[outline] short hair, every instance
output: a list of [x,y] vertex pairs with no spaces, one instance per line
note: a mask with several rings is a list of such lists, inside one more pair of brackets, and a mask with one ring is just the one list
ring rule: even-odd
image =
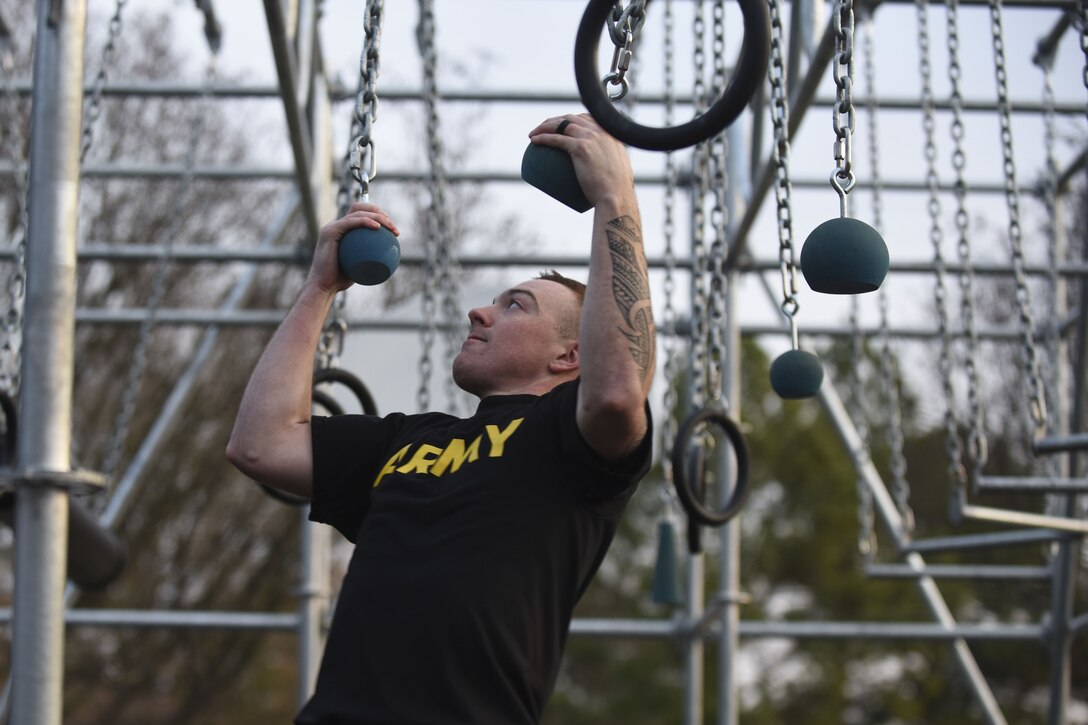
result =
[[538,274],[537,279],[558,283],[570,290],[575,294],[578,304],[578,313],[573,320],[564,324],[560,322],[559,331],[564,337],[575,338],[579,336],[581,309],[585,299],[586,285],[580,281],[567,277],[552,269],[547,269]]
[[552,269],[542,271],[537,278],[558,283],[573,291],[577,297],[580,305],[584,302],[586,288],[585,284],[577,280],[567,277]]

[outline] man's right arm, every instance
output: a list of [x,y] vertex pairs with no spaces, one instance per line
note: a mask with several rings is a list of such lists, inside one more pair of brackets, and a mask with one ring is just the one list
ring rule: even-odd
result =
[[259,359],[244,393],[226,452],[228,459],[241,471],[258,482],[307,498],[313,495],[313,464],[310,422],[311,418],[313,361],[325,320],[337,294],[352,284],[339,270],[337,255],[339,241],[349,230],[360,227],[377,228],[384,225],[395,233],[399,233],[391,219],[377,207],[357,202],[346,216],[325,226],[320,235],[309,274],[301,292]]

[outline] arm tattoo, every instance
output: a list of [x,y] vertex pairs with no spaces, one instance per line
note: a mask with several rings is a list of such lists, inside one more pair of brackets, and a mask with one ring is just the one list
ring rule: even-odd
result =
[[641,377],[645,379],[651,367],[655,351],[654,329],[648,281],[636,253],[636,246],[641,246],[642,242],[637,225],[630,216],[623,216],[610,221],[606,231],[612,262],[612,288],[614,297],[625,324],[620,330],[630,343],[629,350],[639,370]]

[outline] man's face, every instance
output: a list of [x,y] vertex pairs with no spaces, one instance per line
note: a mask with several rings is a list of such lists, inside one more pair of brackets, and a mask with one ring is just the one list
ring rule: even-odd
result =
[[573,330],[579,313],[577,298],[573,291],[554,281],[534,279],[519,284],[501,293],[489,306],[475,308],[469,311],[470,332],[453,364],[453,378],[461,388],[480,397],[495,394],[528,392],[540,395],[564,380],[555,376],[564,372],[552,363],[576,354],[576,339],[562,335],[561,330]]

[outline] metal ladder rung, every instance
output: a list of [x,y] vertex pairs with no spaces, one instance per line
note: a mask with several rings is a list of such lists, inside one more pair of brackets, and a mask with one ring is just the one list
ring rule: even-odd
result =
[[915,540],[899,548],[900,553],[929,553],[998,547],[1014,545],[1022,545],[1043,543],[1074,538],[1071,534],[1050,529],[1034,529],[1030,530],[992,532],[979,534],[971,534]]
[[1033,451],[1038,455],[1042,455],[1075,451],[1088,449],[1088,433],[1077,433],[1064,436],[1058,436],[1039,439],[1033,443]]
[[976,480],[977,491],[984,492],[1029,493],[1088,493],[1088,478],[1066,478],[1039,476],[1014,477],[1008,476],[979,476]]
[[966,518],[1014,525],[1046,528],[1081,534],[1088,534],[1088,520],[1078,520],[1065,517],[1055,516],[972,505],[963,505],[960,512]]
[[1043,566],[990,565],[974,564],[952,565],[927,564],[919,569],[908,564],[867,564],[863,572],[868,576],[878,578],[915,578],[926,576],[938,578],[1015,579],[1048,579],[1053,571],[1049,567]]

